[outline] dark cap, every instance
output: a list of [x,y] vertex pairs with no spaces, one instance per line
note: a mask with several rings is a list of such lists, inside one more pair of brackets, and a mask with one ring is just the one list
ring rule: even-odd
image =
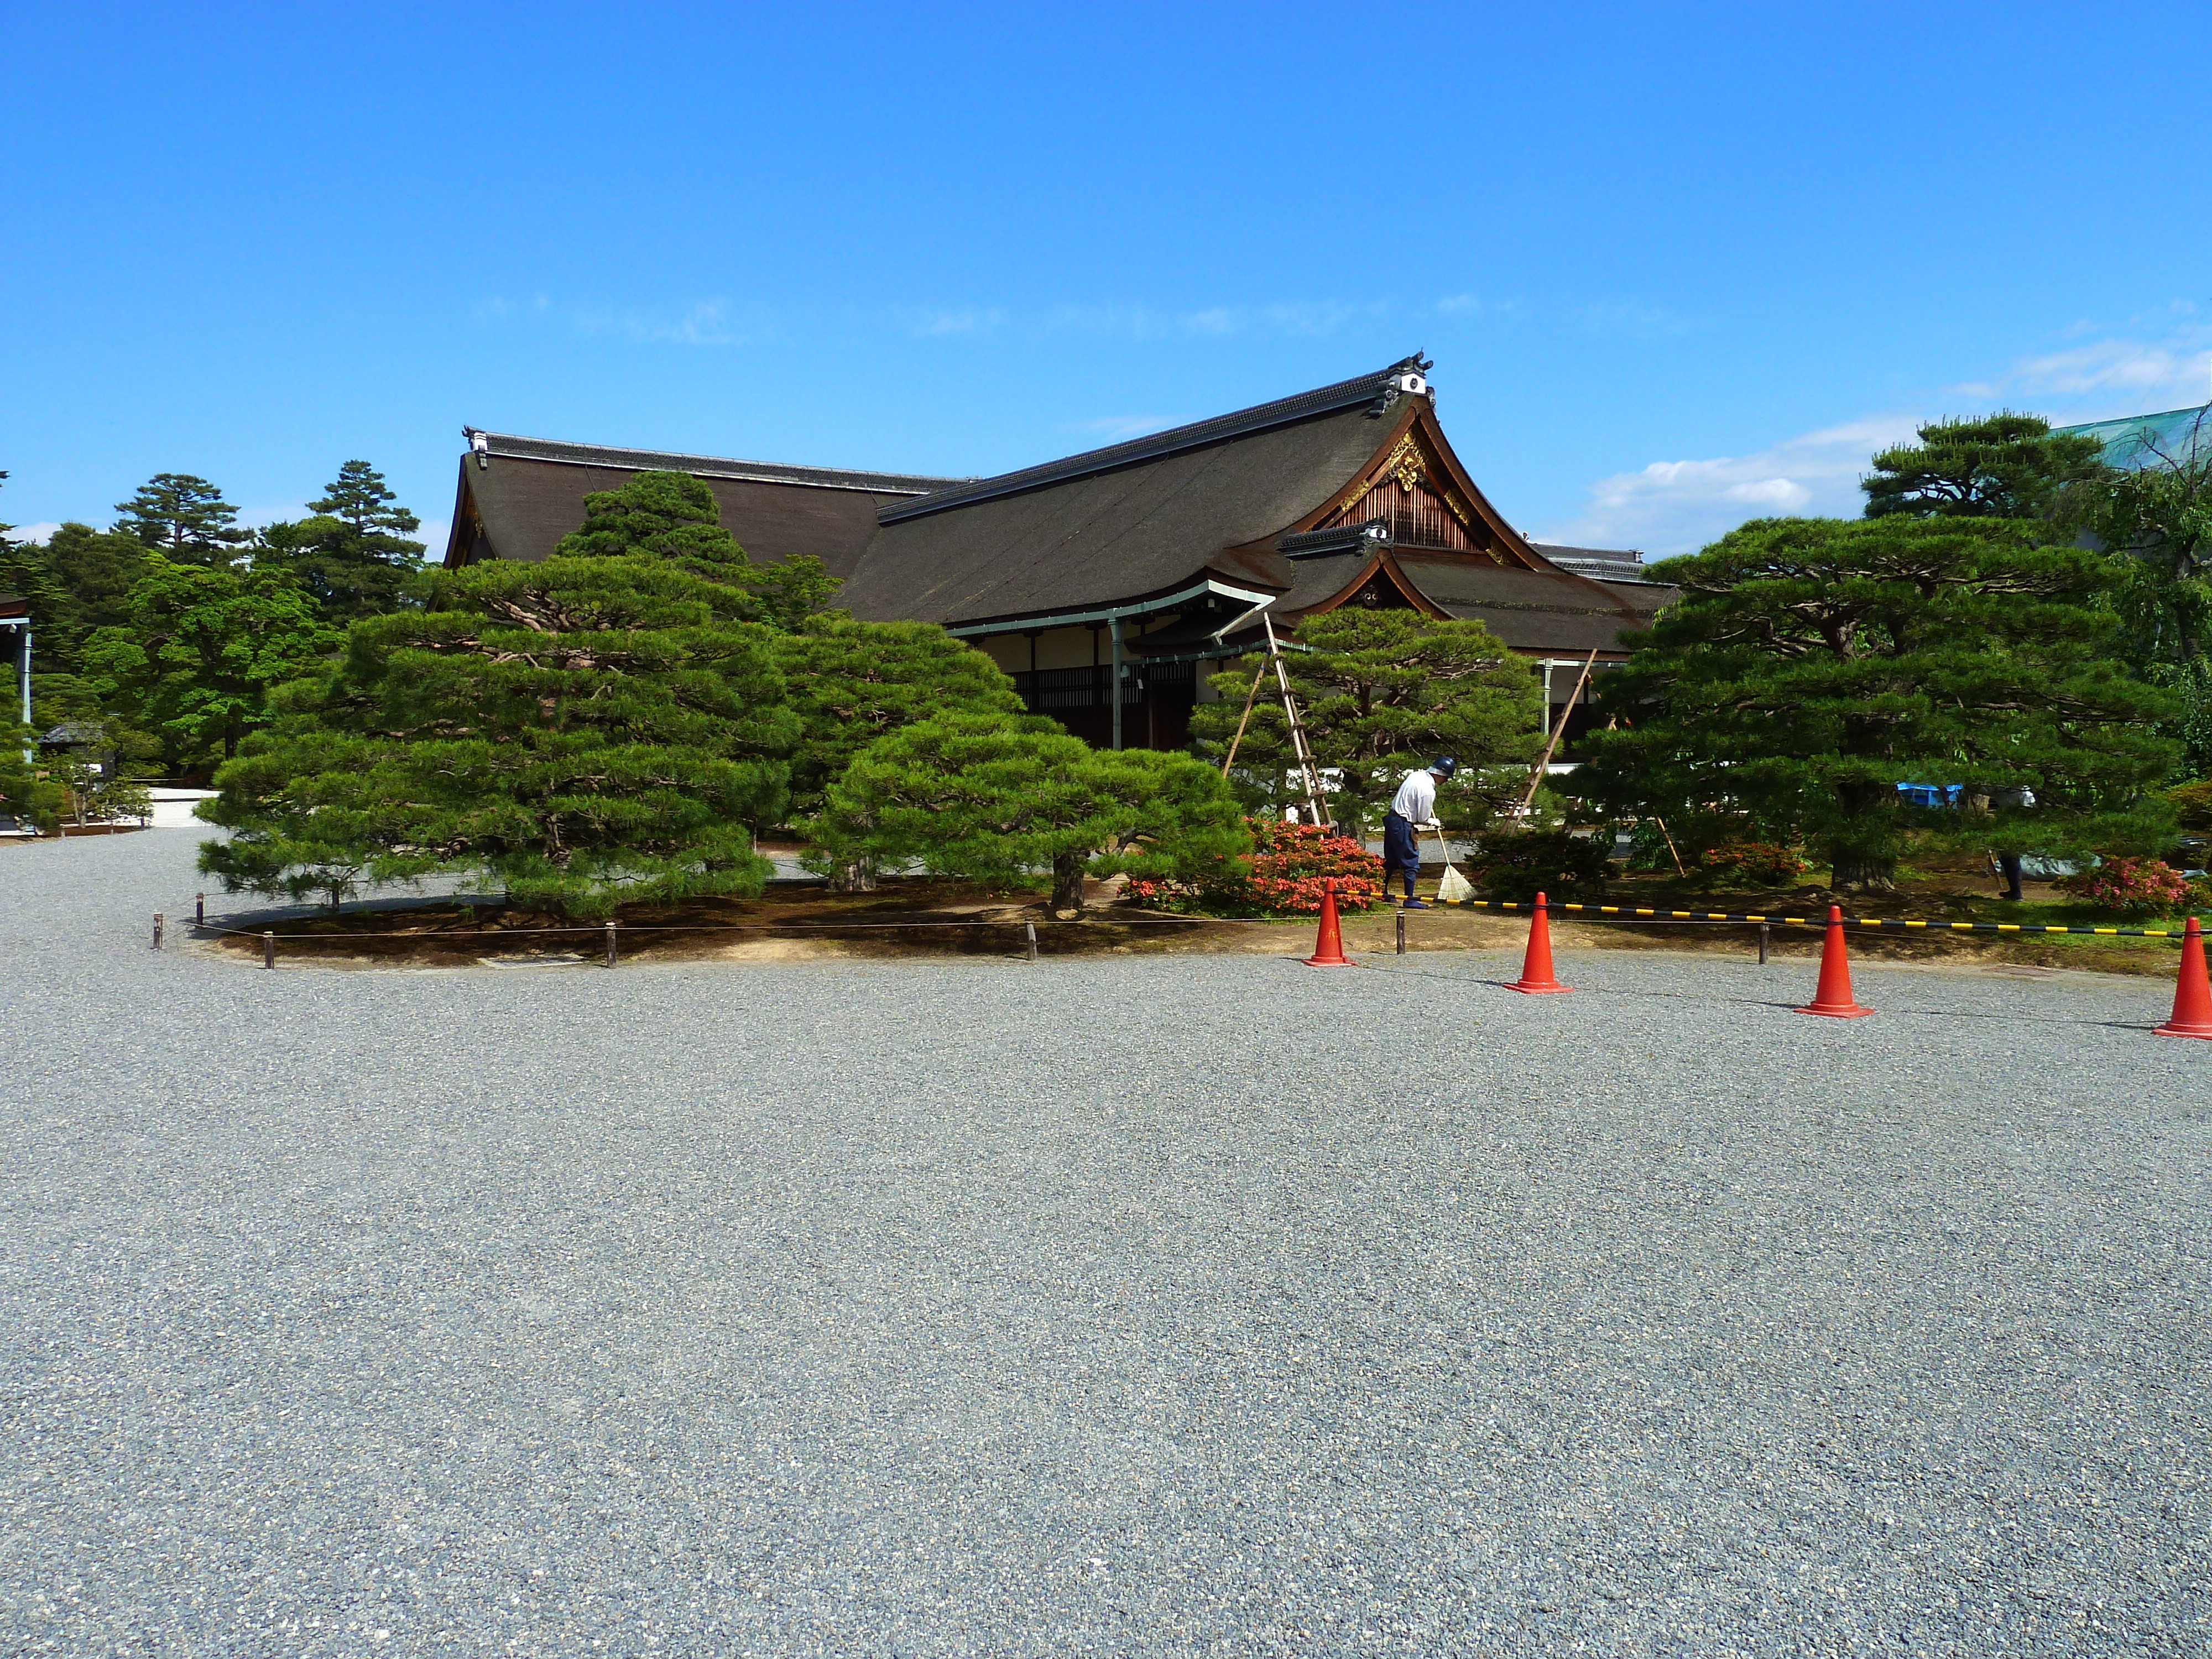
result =
[[1428,769],[1442,778],[1449,780],[1455,775],[1457,769],[1457,763],[1455,757],[1449,756],[1443,756],[1433,760]]

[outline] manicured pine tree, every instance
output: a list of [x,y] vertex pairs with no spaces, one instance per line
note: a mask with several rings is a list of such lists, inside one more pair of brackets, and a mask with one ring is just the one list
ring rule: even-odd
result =
[[[1544,711],[1540,681],[1532,663],[1514,654],[1479,621],[1431,618],[1410,609],[1370,610],[1348,606],[1300,620],[1297,651],[1287,654],[1287,668],[1316,761],[1341,778],[1332,811],[1346,829],[1376,823],[1407,772],[1446,752],[1458,759],[1462,770],[1456,797],[1477,808],[1517,794],[1542,741]],[[1283,709],[1270,672],[1257,697],[1237,753],[1236,771],[1258,805],[1279,805],[1294,761]],[[1263,659],[1255,655],[1212,678],[1219,700],[1196,707],[1191,729],[1200,754],[1224,757]]]
[[802,556],[769,565],[755,565],[720,519],[719,504],[706,483],[684,473],[649,471],[635,474],[616,490],[586,495],[585,523],[560,543],[558,552],[582,557],[647,553],[675,562],[687,570],[737,588],[752,596],[751,617],[787,631],[826,607],[839,585],[816,557]]
[[1122,869],[1173,878],[1249,849],[1240,807],[1214,769],[1186,756],[1143,751],[1096,751],[1046,718],[985,713],[949,714],[900,727],[860,752],[827,789],[824,811],[810,824],[827,860],[918,861],[928,871],[1012,887],[1049,871],[1051,909],[1063,916],[1080,912],[1085,871]]
[[695,569],[721,568],[711,538],[685,532],[689,545],[672,556],[637,548],[646,537],[568,541],[542,563],[493,562],[423,578],[424,609],[365,619],[353,627],[343,663],[323,679],[288,691],[277,727],[254,738],[216,779],[222,793],[202,814],[235,833],[203,848],[203,866],[235,890],[344,892],[351,884],[444,871],[492,879],[518,904],[586,919],[608,915],[619,902],[758,892],[771,866],[753,851],[752,826],[777,821],[787,802],[787,754],[799,735],[754,592]]
[[841,612],[812,616],[775,641],[775,653],[803,732],[793,759],[792,808],[806,815],[820,810],[827,784],[844,771],[855,754],[890,732],[922,719],[957,713],[1021,714],[1024,708],[1011,681],[988,657],[931,623],[860,622]]
[[[2126,850],[2159,841],[2166,810],[2148,791],[2172,770],[2179,747],[2157,730],[2169,698],[2131,677],[2115,645],[2120,621],[2105,602],[2123,575],[2119,556],[2044,541],[2047,526],[1990,517],[1887,515],[1863,520],[1769,520],[1745,525],[1699,554],[1654,566],[1653,577],[1684,590],[1647,633],[1632,637],[1630,662],[1605,679],[1598,710],[1615,729],[1592,733],[1595,757],[1577,774],[1577,787],[1616,810],[1686,822],[1717,811],[1747,816],[1767,839],[1810,838],[1832,866],[1838,890],[1888,886],[1911,830],[1999,851]],[[1957,805],[1917,812],[1900,804],[1899,783],[1965,785]]]
[[2064,511],[2069,493],[2105,478],[2101,440],[2054,432],[2042,417],[2005,411],[1990,416],[1930,422],[1917,428],[1918,443],[1892,447],[1876,454],[1861,486],[1868,495],[1865,516],[2047,518]]

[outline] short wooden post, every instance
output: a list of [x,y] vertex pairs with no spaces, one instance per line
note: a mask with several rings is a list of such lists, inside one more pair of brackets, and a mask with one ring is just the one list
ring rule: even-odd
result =
[[264,966],[265,969],[273,969],[276,964],[276,936],[272,931],[265,931],[263,934],[264,957]]
[[605,924],[605,965],[610,969],[618,965],[617,923],[611,920]]
[[1769,924],[1763,922],[1759,925],[1759,959],[1760,965],[1766,965],[1768,961],[1768,951],[1771,929]]
[[162,950],[165,913],[154,913],[152,947],[156,951]]
[[1407,953],[1407,923],[1405,915],[1402,910],[1396,915],[1396,955],[1402,956]]
[[195,927],[204,927],[204,892],[196,894],[196,904]]
[[1033,964],[1038,961],[1038,945],[1036,925],[1033,920],[1029,920],[1025,922],[1027,960]]

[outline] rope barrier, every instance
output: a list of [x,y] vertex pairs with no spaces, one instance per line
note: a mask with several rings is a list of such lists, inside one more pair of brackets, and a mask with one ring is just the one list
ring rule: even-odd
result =
[[[1931,931],[2179,939],[2180,930],[2074,926],[2051,924],[1935,921],[1923,920],[1844,917],[1844,925],[1850,927]],[[1589,905],[1547,900],[1546,909],[1553,914],[1570,911],[1620,920],[1648,918],[1715,923],[1826,927],[1827,918],[1666,910],[1651,908]],[[1468,901],[1437,901],[1449,907],[1522,912],[1534,910],[1534,903],[1475,900]]]
[[[1312,921],[1309,915],[1244,917],[1170,915],[1115,915],[1066,921],[1030,914],[946,921],[924,920],[873,921],[812,919],[789,921],[576,924],[481,932],[457,927],[451,932],[331,931],[283,932],[230,926],[197,906],[192,929],[198,934],[283,941],[378,940],[416,945],[446,939],[477,945],[578,934],[600,935],[611,925],[626,935],[741,932],[814,935],[836,933],[1026,928],[1033,939],[1036,930],[1106,926],[1120,928],[1303,924]],[[1706,912],[1547,901],[1547,908],[1554,917],[1617,925],[1826,927],[1827,918],[1772,914]],[[1864,931],[2106,937],[2180,939],[2180,929],[1860,917],[1844,917],[1844,927]],[[1452,910],[1530,914],[1534,902],[1483,900],[1432,900],[1430,906]],[[1373,920],[1394,914],[1402,925],[1407,913],[1378,909],[1355,914]],[[155,950],[160,948],[160,922],[157,918]]]

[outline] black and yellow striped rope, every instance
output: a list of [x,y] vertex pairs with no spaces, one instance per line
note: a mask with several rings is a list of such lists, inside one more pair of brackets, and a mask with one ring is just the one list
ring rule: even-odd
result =
[[[1971,921],[1949,921],[1845,916],[1841,920],[1846,927],[1936,932],[1975,932],[2024,934],[2062,934],[2179,939],[2182,930]],[[1552,913],[1574,913],[1583,917],[1826,927],[1829,918],[1753,914],[1717,913],[1547,901],[1546,908]],[[1517,912],[1534,910],[1534,903],[1477,900],[1434,900],[1429,902],[1456,908],[1493,909]]]

